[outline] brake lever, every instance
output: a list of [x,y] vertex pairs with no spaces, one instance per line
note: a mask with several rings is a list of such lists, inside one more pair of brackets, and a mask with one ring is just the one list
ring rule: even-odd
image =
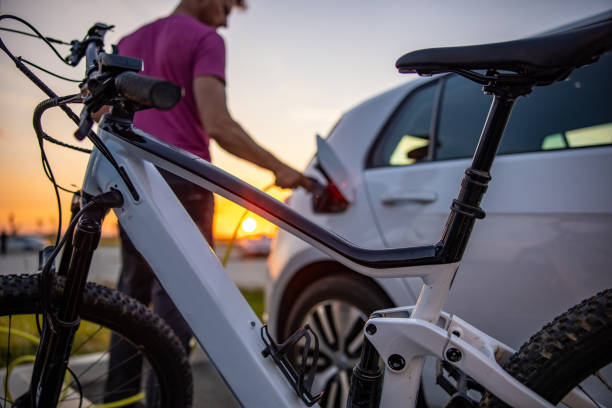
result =
[[82,141],[86,137],[87,137],[93,125],[93,120],[91,117],[89,107],[85,106],[81,112],[80,119],[79,127],[74,134],[77,140]]
[[112,75],[108,74],[97,74],[89,78],[81,84],[81,94],[85,97],[83,110],[81,111],[78,129],[75,131],[74,136],[80,141],[87,137],[93,125],[93,119],[90,114],[96,112],[111,101],[114,90],[114,80]]

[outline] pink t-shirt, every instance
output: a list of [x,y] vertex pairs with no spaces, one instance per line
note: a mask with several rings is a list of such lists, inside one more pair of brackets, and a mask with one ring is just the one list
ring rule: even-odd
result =
[[149,109],[137,112],[134,121],[134,126],[143,130],[166,142],[186,150],[210,161],[209,138],[202,127],[193,93],[193,81],[196,77],[210,75],[225,81],[225,47],[223,39],[217,33],[215,29],[187,15],[175,14],[155,21],[142,27],[119,42],[118,46],[120,55],[138,58],[144,60],[144,69],[142,73],[149,76],[166,79],[184,88],[184,96],[176,106],[167,111]]

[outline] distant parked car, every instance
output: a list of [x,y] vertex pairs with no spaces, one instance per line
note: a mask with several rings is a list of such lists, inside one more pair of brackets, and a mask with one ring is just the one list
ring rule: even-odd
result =
[[244,238],[237,241],[238,246],[241,251],[243,256],[250,257],[263,256],[267,256],[270,251],[271,239],[268,237],[263,235],[253,238]]
[[[612,103],[612,54],[606,54],[598,62],[573,72],[567,80],[535,91],[516,103],[492,171],[493,179],[482,205],[488,216],[477,224],[445,308],[516,349],[543,325],[570,306],[612,284]],[[429,78],[421,78],[374,97],[344,113],[326,140],[349,176],[345,188],[355,196],[349,205],[320,205],[313,209],[312,195],[298,189],[288,201],[291,208],[364,248],[387,248],[434,243],[438,241],[452,201],[456,197],[464,170],[468,167],[492,98],[483,96],[481,86],[454,74]],[[270,329],[281,341],[308,322],[318,334],[322,358],[314,388],[328,390],[322,406],[344,406],[351,367],[357,362],[362,336],[360,329],[372,310],[415,303],[422,283],[419,279],[372,279],[355,273],[299,239],[281,230],[273,243],[268,263],[271,285],[266,289]],[[431,362],[424,378],[425,396],[430,407],[442,405]],[[327,183],[318,167],[325,165],[314,158],[305,173]]]
[[38,251],[44,248],[46,244],[46,240],[40,237],[36,236],[10,236],[7,240],[7,252],[17,252],[34,251]]

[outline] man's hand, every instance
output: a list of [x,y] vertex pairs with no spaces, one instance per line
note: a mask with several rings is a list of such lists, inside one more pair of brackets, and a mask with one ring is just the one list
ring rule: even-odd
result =
[[280,165],[274,171],[276,178],[275,184],[283,188],[295,188],[299,186],[305,187],[304,188],[309,191],[312,191],[312,184],[311,180],[292,168],[284,164],[280,163]]
[[90,114],[91,118],[98,124],[102,116],[106,113],[110,112],[110,109],[111,107],[107,105],[105,105],[97,111]]
[[211,76],[200,76],[195,79],[193,89],[195,98],[203,128],[208,135],[213,139],[226,151],[266,169],[272,170],[276,177],[276,185],[283,188],[293,188],[302,186],[308,190],[312,191],[312,182],[306,177],[297,171],[283,163],[272,154],[256,143],[240,125],[234,121],[229,112],[226,104],[225,83],[218,78]]

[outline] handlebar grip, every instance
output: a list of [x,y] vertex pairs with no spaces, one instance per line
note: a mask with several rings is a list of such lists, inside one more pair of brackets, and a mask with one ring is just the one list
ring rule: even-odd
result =
[[118,75],[115,79],[115,86],[117,90],[122,96],[131,101],[147,106],[163,110],[168,110],[178,103],[182,96],[183,92],[182,88],[168,81],[137,74],[133,72],[125,72]]

